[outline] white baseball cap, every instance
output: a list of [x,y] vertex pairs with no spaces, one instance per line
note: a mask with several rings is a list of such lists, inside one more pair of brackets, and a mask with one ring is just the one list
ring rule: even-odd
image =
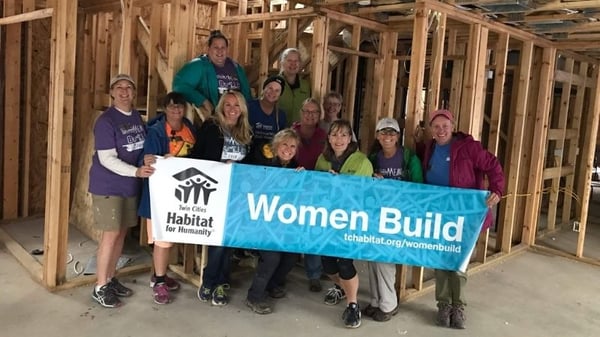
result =
[[397,132],[400,132],[400,128],[398,123],[395,119],[391,118],[383,118],[377,123],[376,130],[377,132],[382,130],[385,129],[392,129]]

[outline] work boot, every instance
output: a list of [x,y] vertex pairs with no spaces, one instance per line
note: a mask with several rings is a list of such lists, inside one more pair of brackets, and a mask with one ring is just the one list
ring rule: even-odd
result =
[[452,328],[459,329],[464,329],[465,327],[464,323],[466,319],[464,311],[464,305],[460,304],[456,305],[453,305],[450,317],[450,325]]
[[436,322],[438,326],[449,327],[450,325],[450,318],[452,311],[452,307],[450,304],[446,303],[440,303],[442,302],[438,303],[438,310]]

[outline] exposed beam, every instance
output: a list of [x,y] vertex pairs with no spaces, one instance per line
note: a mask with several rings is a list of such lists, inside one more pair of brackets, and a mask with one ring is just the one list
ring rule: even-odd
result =
[[0,18],[0,26],[31,21],[35,20],[40,19],[51,17],[53,12],[53,8],[47,8],[45,9],[37,10],[25,13],[13,15],[5,17]]
[[371,20],[354,16],[352,15],[333,10],[327,8],[321,7],[318,12],[326,14],[329,18],[334,20],[343,22],[351,25],[358,24],[364,28],[373,30],[379,32],[387,31],[390,29],[387,25]]
[[312,7],[307,7],[309,8],[296,9],[288,11],[275,12],[271,13],[264,13],[252,14],[229,16],[221,19],[220,21],[222,25],[225,25],[241,23],[249,23],[265,21],[275,21],[288,19],[290,17],[299,18],[301,17],[314,16],[318,15]]

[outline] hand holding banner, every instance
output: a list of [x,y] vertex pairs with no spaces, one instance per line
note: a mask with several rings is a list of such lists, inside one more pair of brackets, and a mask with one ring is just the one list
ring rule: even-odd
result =
[[180,158],[170,158],[157,160],[155,173],[150,177],[150,190],[155,240],[305,253],[431,267],[430,268],[465,271],[488,208],[484,205],[488,191],[452,188],[382,179],[331,174],[323,172],[307,171],[297,172],[289,169],[214,162]]

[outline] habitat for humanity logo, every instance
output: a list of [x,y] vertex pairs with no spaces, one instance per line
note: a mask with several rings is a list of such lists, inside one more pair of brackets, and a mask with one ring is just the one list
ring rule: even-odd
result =
[[218,181],[198,169],[192,167],[175,174],[173,177],[182,183],[176,187],[174,195],[180,202],[198,204],[201,195],[203,196],[202,201],[205,206],[208,205],[209,198],[211,193],[218,190],[212,186],[218,185]]

